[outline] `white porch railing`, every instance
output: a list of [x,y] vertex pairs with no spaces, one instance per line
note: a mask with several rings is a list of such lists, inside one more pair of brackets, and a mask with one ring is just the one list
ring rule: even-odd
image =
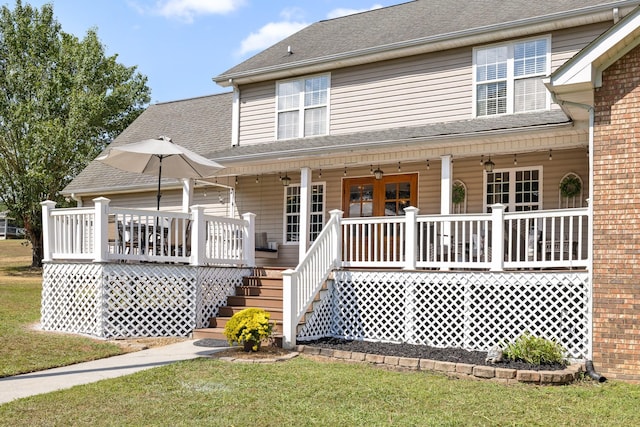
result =
[[418,216],[418,208],[406,208],[404,217],[342,218],[342,211],[333,211],[330,221],[295,270],[284,272],[284,306],[283,345],[290,347],[295,345],[296,327],[329,274],[332,267],[397,268],[412,270],[419,268],[446,270],[455,269],[473,269],[497,271],[521,269],[585,268],[589,267],[588,242],[589,212],[587,208],[506,213],[503,205],[492,205],[492,214],[430,215]]
[[343,211],[335,210],[330,212],[331,217],[306,254],[302,262],[293,270],[286,270],[283,274],[283,347],[290,348],[295,344],[296,327],[309,306],[312,302],[333,269],[337,267],[341,256],[340,233],[340,223]]
[[43,201],[43,235],[44,261],[72,260],[91,260],[97,262],[109,262],[132,261],[186,263],[193,265],[255,265],[254,246],[254,214],[246,214],[240,219],[215,217],[204,214],[204,206],[192,206],[191,213],[155,211],[138,209],[111,208],[107,198],[94,199],[95,207],[89,208],[55,209],[55,202]]
[[589,220],[588,208],[506,213],[503,205],[494,205],[490,214],[433,215],[418,216],[416,208],[405,209],[406,215],[394,217],[346,218],[341,221],[343,253],[342,267],[369,267],[413,269],[417,268],[450,269],[488,269],[496,271],[507,269],[536,268],[586,268],[588,264],[587,244]]

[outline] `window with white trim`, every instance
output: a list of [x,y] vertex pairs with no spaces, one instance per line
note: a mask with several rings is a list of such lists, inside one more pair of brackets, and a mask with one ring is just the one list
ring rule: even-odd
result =
[[526,40],[506,44],[474,49],[474,86],[475,112],[476,116],[482,116],[549,109],[550,103],[550,97],[541,79],[550,74],[550,37],[543,38]]
[[485,173],[485,195],[486,211],[490,212],[490,205],[500,203],[505,205],[508,212],[527,211],[542,210],[542,166],[532,168],[525,168],[498,170]]
[[[285,188],[285,243],[295,243],[299,241],[300,221],[300,185],[291,185]],[[324,219],[325,197],[324,184],[312,184],[311,189],[310,202],[311,206],[310,219],[309,223],[310,227],[310,241],[314,241],[320,233],[324,225]]]
[[321,75],[305,78],[278,82],[276,86],[277,107],[276,130],[278,140],[327,134],[328,124],[328,112],[330,75]]

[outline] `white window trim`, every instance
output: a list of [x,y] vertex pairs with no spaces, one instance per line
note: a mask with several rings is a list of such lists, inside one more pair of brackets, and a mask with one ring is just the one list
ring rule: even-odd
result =
[[[331,73],[323,73],[321,74],[309,75],[292,79],[280,80],[276,82],[275,95],[274,134],[274,141],[301,138],[309,138],[329,135],[331,87]],[[288,83],[294,81],[300,81],[303,88],[305,80],[318,77],[327,77],[327,100],[324,106],[326,109],[326,133],[317,135],[304,136],[304,113],[305,109],[304,104],[304,89],[299,94],[300,98],[298,110],[298,136],[287,138],[278,139],[278,116],[280,112],[278,108],[278,101],[279,85],[283,83]],[[309,108],[317,108],[322,105],[317,105]],[[294,111],[292,110],[282,110],[285,111]]]
[[[282,239],[283,245],[299,245],[299,241],[291,242],[287,241],[287,217],[288,219],[287,210],[287,188],[300,187],[300,184],[290,184],[289,186],[283,188],[283,235]],[[322,219],[323,227],[326,222],[327,215],[325,211],[326,211],[326,200],[327,196],[326,189],[326,181],[320,182],[311,182],[311,188],[318,186],[322,187],[323,193],[323,198],[322,207],[321,211],[315,212],[310,212],[310,215],[317,213],[322,214]],[[309,233],[311,233],[311,222],[309,219]],[[310,205],[314,204],[310,200]],[[310,242],[314,242],[311,239]]]
[[[513,168],[496,169],[491,173],[500,173],[509,172],[510,176],[509,197],[509,204],[504,207],[508,208],[508,212],[515,212],[515,177],[513,181],[510,177],[519,171],[530,171],[537,170],[539,173],[539,210],[543,210],[543,187],[544,189],[543,181],[544,177],[542,164],[537,166],[529,166]],[[487,212],[490,206],[487,203],[487,180],[488,172],[484,171],[483,174],[483,212]]]
[[[473,117],[492,117],[509,114],[514,114],[515,83],[514,72],[514,45],[519,43],[543,39],[547,39],[546,67],[545,76],[549,76],[551,71],[551,35],[547,35],[516,40],[506,43],[498,43],[489,45],[474,47],[472,53],[472,59],[473,63],[472,67],[473,83],[472,87]],[[491,48],[501,47],[506,45],[508,49],[507,72],[507,109],[506,113],[493,114],[482,116],[478,116],[477,105],[477,88],[478,84],[483,84],[486,82],[478,83],[477,78],[477,73],[476,60],[478,51]],[[546,101],[545,110],[549,110],[551,106],[551,97],[548,89],[546,92]]]

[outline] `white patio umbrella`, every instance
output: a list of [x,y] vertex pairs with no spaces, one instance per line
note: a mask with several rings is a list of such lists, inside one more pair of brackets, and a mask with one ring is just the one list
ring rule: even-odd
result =
[[158,176],[157,203],[157,209],[159,210],[161,194],[160,186],[162,177],[179,178],[202,178],[210,176],[225,167],[216,162],[208,159],[172,142],[171,138],[161,136],[156,139],[150,139],[111,148],[106,154],[97,158],[99,161],[122,170]]

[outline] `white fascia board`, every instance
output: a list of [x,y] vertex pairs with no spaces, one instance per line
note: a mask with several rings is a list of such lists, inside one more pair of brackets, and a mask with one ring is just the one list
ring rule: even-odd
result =
[[618,59],[640,43],[640,8],[635,11],[602,35],[552,74],[550,80],[551,86],[579,85],[589,83],[595,88],[601,83],[601,72]]

